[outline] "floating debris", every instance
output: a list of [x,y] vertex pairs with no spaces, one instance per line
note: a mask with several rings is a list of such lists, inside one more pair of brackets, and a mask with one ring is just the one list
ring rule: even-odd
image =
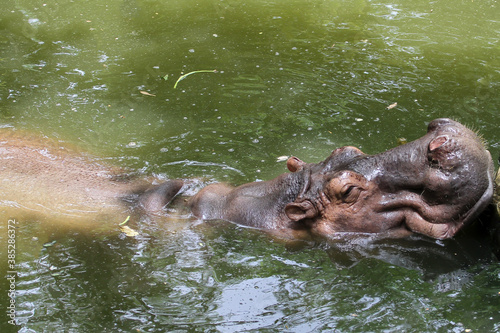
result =
[[127,226],[120,226],[120,231],[124,233],[126,236],[130,237],[134,237],[138,235],[139,235],[139,233],[131,228]]
[[140,93],[147,96],[155,97],[157,96],[146,91],[140,91]]
[[398,104],[396,101],[395,103],[391,104],[388,106],[387,107],[388,110],[395,108]]
[[197,71],[193,71],[183,75],[181,75],[175,83],[174,85],[174,89],[176,89],[178,83],[186,78],[187,76],[198,73],[215,73],[218,71],[216,70],[199,70]]
[[56,244],[57,241],[55,239],[54,241],[48,242],[42,245],[46,248],[51,247],[55,244]]
[[279,156],[277,159],[277,162],[282,162],[288,160],[289,157],[284,155],[283,156]]
[[125,224],[130,220],[130,216],[127,216],[127,217],[124,221],[119,224],[119,226],[121,226]]

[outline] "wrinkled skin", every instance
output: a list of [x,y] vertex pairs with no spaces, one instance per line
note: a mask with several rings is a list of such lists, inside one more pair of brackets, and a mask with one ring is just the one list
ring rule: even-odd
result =
[[494,169],[491,156],[475,133],[458,123],[449,119],[436,119],[429,124],[427,134],[420,139],[376,155],[368,155],[353,147],[338,148],[325,160],[317,164],[304,162],[294,156],[287,160],[287,166],[291,173],[283,174],[270,181],[251,183],[234,188],[223,184],[213,184],[204,188],[190,200],[189,204],[194,215],[202,219],[220,219],[264,229],[305,231],[311,234],[329,237],[339,232],[352,232],[375,233],[411,231],[440,239],[452,237],[465,225],[476,217],[492,200]]

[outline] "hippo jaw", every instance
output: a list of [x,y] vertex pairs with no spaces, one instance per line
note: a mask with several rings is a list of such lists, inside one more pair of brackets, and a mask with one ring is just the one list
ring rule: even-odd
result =
[[404,229],[441,239],[452,237],[466,224],[472,220],[490,203],[493,193],[493,164],[489,153],[475,133],[458,123],[448,119],[437,119],[429,124],[428,133],[420,139],[377,155],[366,155],[352,146],[336,149],[327,160],[318,164],[307,164],[294,157],[287,162],[288,169],[293,172],[309,173],[308,189],[302,191],[294,202],[287,204],[284,210],[287,217],[297,225],[307,226],[313,233],[326,236],[339,232],[382,232]]

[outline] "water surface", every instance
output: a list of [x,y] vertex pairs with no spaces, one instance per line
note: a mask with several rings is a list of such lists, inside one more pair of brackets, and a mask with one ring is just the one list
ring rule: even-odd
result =
[[[295,155],[308,162],[319,162],[339,146],[354,145],[371,154],[393,147],[400,137],[412,140],[424,134],[427,123],[436,117],[451,117],[481,132],[496,160],[499,152],[500,94],[500,9],[497,1],[322,1],[318,0],[170,1],[112,0],[105,3],[64,1],[42,2],[4,0],[0,18],[0,125],[53,138],[76,146],[109,163],[166,178],[197,178],[203,183],[222,181],[236,184],[275,177],[287,169],[277,157]],[[233,332],[237,331],[344,332],[392,331],[435,332],[500,332],[500,267],[480,238],[471,235],[443,242],[416,236],[405,240],[382,240],[364,236],[340,239],[330,244],[287,244],[257,231],[223,223],[200,224],[185,217],[169,223],[131,222],[141,235],[130,239],[116,230],[64,231],[36,220],[22,220],[16,233],[17,257],[17,323],[21,332],[64,331],[74,332],[123,331]],[[198,70],[218,70],[214,73],[194,73],[173,88],[179,75]],[[7,219],[16,217],[2,215],[0,239],[7,237]],[[1,319],[2,331],[12,328]],[[1,290],[9,288],[2,277]],[[7,299],[2,297],[0,303],[4,309]]]

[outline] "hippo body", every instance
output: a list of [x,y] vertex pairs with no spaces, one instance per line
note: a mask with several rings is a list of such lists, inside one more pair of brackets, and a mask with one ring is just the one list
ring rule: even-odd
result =
[[145,178],[132,175],[121,169],[111,166],[85,154],[73,147],[51,140],[24,133],[19,133],[9,130],[3,130],[0,134],[0,203],[2,212],[12,217],[43,220],[48,220],[53,223],[70,225],[72,227],[84,227],[91,222],[100,222],[112,219],[121,222],[135,211],[145,212],[152,214],[159,212],[168,201],[163,201],[167,198],[172,198],[182,186],[181,181],[172,181],[159,185],[154,185],[160,181],[152,177]]
[[194,215],[202,219],[220,219],[270,230],[300,230],[327,237],[339,232],[363,232],[372,233],[412,231],[440,239],[451,237],[466,224],[474,219],[491,201],[493,193],[494,168],[491,157],[480,138],[472,131],[455,121],[448,119],[436,119],[429,124],[427,134],[420,139],[376,155],[367,155],[353,147],[338,148],[325,160],[317,164],[304,162],[293,156],[286,162],[291,173],[282,175],[270,181],[247,184],[234,188],[221,184],[208,185],[191,199],[189,204]]
[[[330,237],[340,232],[385,233],[414,232],[441,239],[451,237],[466,224],[474,219],[492,200],[494,167],[490,155],[477,135],[459,123],[448,119],[436,119],[429,124],[427,134],[420,139],[376,155],[368,155],[353,147],[336,148],[327,159],[319,163],[306,163],[295,157],[288,158],[287,167],[291,171],[268,181],[250,183],[235,187],[220,183],[208,185],[188,200],[187,205],[195,217],[205,220],[225,220],[278,233],[300,237],[304,235]],[[34,214],[59,215],[64,220],[106,219],[110,216],[118,217],[120,221],[131,212],[157,216],[165,215],[164,207],[181,191],[183,180],[171,180],[160,184],[158,179],[123,176],[123,170],[113,168],[52,143],[20,138],[19,135],[3,135],[0,139],[0,165],[2,206],[23,210]]]

